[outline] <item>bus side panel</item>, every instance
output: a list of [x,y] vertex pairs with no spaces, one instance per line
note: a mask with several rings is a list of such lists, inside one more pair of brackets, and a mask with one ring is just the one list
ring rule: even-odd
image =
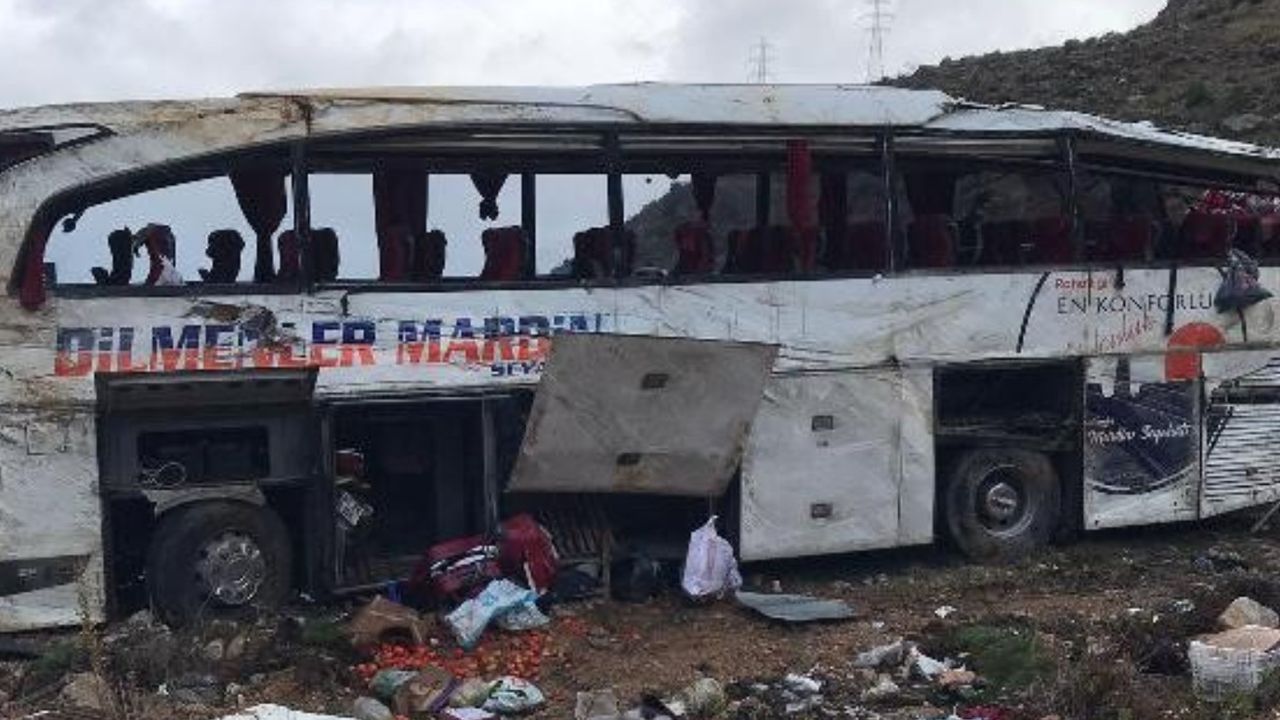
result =
[[1280,434],[1280,357],[1273,351],[1239,351],[1207,354],[1202,358],[1207,402],[1203,437],[1204,479],[1200,512],[1207,517],[1251,506],[1280,500],[1280,453],[1276,446],[1276,439]]
[[760,411],[752,427],[742,474],[741,554],[746,561],[843,552],[930,541],[932,525],[932,442],[929,436],[931,401],[919,391],[932,385],[913,372],[909,380],[896,368],[851,372],[779,376],[770,379]]
[[1197,518],[1200,481],[1199,431],[1200,423],[1200,380],[1182,378],[1172,355],[1098,357],[1086,361],[1084,434],[1085,527],[1091,529],[1189,520]]
[[0,426],[0,632],[73,624],[101,619],[104,601],[102,551],[101,506],[98,491],[94,416],[88,412],[15,410],[4,413]]

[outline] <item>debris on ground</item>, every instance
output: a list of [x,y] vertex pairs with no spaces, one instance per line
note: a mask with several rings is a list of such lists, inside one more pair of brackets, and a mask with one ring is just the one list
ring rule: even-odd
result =
[[61,691],[61,698],[71,706],[88,710],[103,711],[110,707],[111,689],[100,676],[92,672],[80,672],[71,676]]
[[450,707],[443,710],[439,715],[440,720],[494,720],[497,716],[483,709],[471,707],[454,708]]
[[1257,626],[1271,628],[1276,628],[1280,623],[1280,615],[1275,611],[1248,597],[1241,596],[1232,601],[1218,618],[1218,624],[1222,629],[1227,630],[1250,626]]
[[908,661],[912,672],[925,679],[931,680],[952,668],[945,662],[939,661],[923,653],[918,648],[913,647],[908,654]]
[[858,654],[853,663],[855,667],[877,669],[901,664],[905,659],[910,651],[914,649],[914,644],[900,639],[895,642],[875,647]]
[[691,533],[681,583],[681,587],[687,595],[693,598],[717,597],[741,587],[742,583],[732,545],[717,533],[715,525],[718,518],[713,514],[704,525]]
[[355,720],[393,720],[394,716],[390,708],[376,699],[367,696],[358,698],[353,702],[352,713]]
[[618,720],[620,714],[617,697],[612,689],[577,693],[574,714],[574,720]]
[[[723,712],[727,703],[727,696],[724,686],[714,678],[704,677],[695,681],[683,690],[678,701],[684,706],[685,714],[692,718],[715,718]],[[675,709],[676,703],[670,702],[665,704],[670,708]]]
[[358,649],[368,648],[378,644],[399,639],[417,644],[424,644],[430,633],[432,623],[413,609],[381,596],[377,596],[354,614],[347,627],[352,645]]
[[501,715],[518,714],[528,712],[544,705],[545,699],[541,690],[527,680],[510,676],[504,676],[497,679],[491,688],[488,697],[482,706],[484,710]]
[[845,620],[854,618],[854,610],[842,600],[828,600],[806,595],[784,594],[769,594],[739,591],[734,595],[738,603],[768,618],[789,623],[799,623]]
[[498,579],[490,582],[479,595],[462,603],[445,618],[459,645],[466,649],[472,649],[479,641],[481,636],[490,623],[495,621],[508,630],[526,630],[544,625],[549,621],[536,605],[537,596],[534,592],[505,579]]
[[261,704],[218,719],[219,720],[353,720],[348,717],[317,714],[293,710],[281,705],[271,704]]
[[[351,719],[358,698],[367,717],[397,717],[487,720],[506,716],[485,707],[495,695],[512,699],[507,677],[526,680],[541,698],[530,718],[575,718],[581,692],[586,720],[686,720],[709,706],[720,720],[849,718],[889,720],[1111,718],[1196,720],[1269,716],[1280,695],[1266,668],[1280,672],[1280,630],[1255,625],[1217,634],[1219,615],[1239,597],[1255,600],[1264,609],[1280,605],[1280,537],[1183,530],[1176,534],[1087,540],[1079,547],[1049,550],[1043,562],[1013,567],[978,566],[905,551],[892,553],[853,574],[845,563],[814,562],[757,571],[765,588],[777,577],[795,596],[854,599],[866,620],[819,626],[759,621],[760,616],[723,605],[688,602],[673,573],[665,574],[655,598],[633,605],[592,598],[571,605],[538,600],[547,625],[513,633],[494,620],[470,650],[460,647],[448,624],[434,620],[452,606],[421,612],[421,643],[407,628],[373,633],[383,641],[353,646],[351,625],[367,604],[294,606],[279,615],[203,622],[187,630],[170,631],[144,612],[100,628],[98,641],[80,631],[21,638],[39,657],[0,659],[0,717],[26,717],[41,711],[200,720],[218,716],[259,720],[236,707],[263,709],[264,720],[293,720],[286,707],[325,719]],[[1241,561],[1208,577],[1187,570],[1212,544],[1223,567],[1237,552]],[[106,677],[110,697],[100,711],[80,697],[93,676]],[[935,613],[943,601],[965,610],[940,620]],[[450,683],[449,710],[430,710]],[[593,689],[601,703],[586,703]]]
[[1211,700],[1222,699],[1230,696],[1250,693],[1257,689],[1265,677],[1280,666],[1280,629],[1246,625],[1241,627],[1193,640],[1188,647],[1188,655],[1192,671],[1193,685],[1197,694]]

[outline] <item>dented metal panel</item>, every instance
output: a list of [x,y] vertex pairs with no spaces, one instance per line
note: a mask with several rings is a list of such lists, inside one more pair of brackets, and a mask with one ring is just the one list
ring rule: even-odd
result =
[[721,496],[734,473],[776,351],[773,346],[678,339],[582,335],[558,340],[536,393],[521,450],[508,489],[517,492],[609,492],[711,497]]
[[10,409],[0,422],[0,632],[77,623],[85,611],[93,621],[101,618],[103,593],[102,531],[95,453],[95,423],[93,414]]
[[[913,515],[932,517],[932,444],[928,431],[932,422],[931,384],[908,379],[899,368],[883,368],[845,372],[776,376],[767,384],[763,403],[751,431],[742,471],[740,552],[746,561],[895,546],[928,541],[932,534]],[[904,505],[912,515],[903,517]]]

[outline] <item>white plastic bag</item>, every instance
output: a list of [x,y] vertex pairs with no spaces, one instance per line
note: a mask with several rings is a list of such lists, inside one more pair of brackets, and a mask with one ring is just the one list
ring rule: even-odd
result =
[[720,596],[741,586],[742,581],[732,547],[728,541],[719,536],[715,528],[717,517],[713,515],[706,524],[693,532],[690,539],[681,584],[684,591],[691,597],[700,598],[713,595]]

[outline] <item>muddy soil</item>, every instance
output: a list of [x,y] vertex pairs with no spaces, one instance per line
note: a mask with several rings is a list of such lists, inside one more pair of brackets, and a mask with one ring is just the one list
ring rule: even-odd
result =
[[[1009,566],[975,566],[945,548],[925,548],[750,566],[743,573],[752,587],[844,599],[857,610],[855,621],[794,627],[770,622],[726,601],[696,606],[671,592],[643,604],[595,601],[556,607],[536,682],[549,701],[534,717],[569,719],[577,692],[612,687],[626,710],[647,694],[669,698],[700,677],[714,677],[728,688],[727,718],[806,717],[945,717],[1040,718],[1053,714],[1066,718],[1272,717],[1272,693],[1213,706],[1194,698],[1184,652],[1188,638],[1213,629],[1215,617],[1231,599],[1242,594],[1280,608],[1280,530],[1250,534],[1251,516],[1237,516],[1206,524],[1099,533]],[[19,639],[37,658],[0,660],[0,717],[24,717],[42,711],[59,711],[63,717],[88,717],[65,687],[80,672],[107,674],[111,690],[96,717],[215,718],[252,703],[272,702],[303,710],[349,715],[352,701],[366,692],[354,668],[367,659],[352,651],[338,632],[347,608],[300,606],[250,625],[209,627],[174,635],[141,619],[94,630]],[[905,637],[933,656],[954,657],[986,678],[975,687],[947,692],[888,670],[901,692],[873,701],[863,695],[878,680],[876,672],[852,666],[858,652]],[[780,684],[788,673],[805,674],[823,683],[820,701],[798,706]],[[444,628],[439,628],[440,653],[451,653]]]

